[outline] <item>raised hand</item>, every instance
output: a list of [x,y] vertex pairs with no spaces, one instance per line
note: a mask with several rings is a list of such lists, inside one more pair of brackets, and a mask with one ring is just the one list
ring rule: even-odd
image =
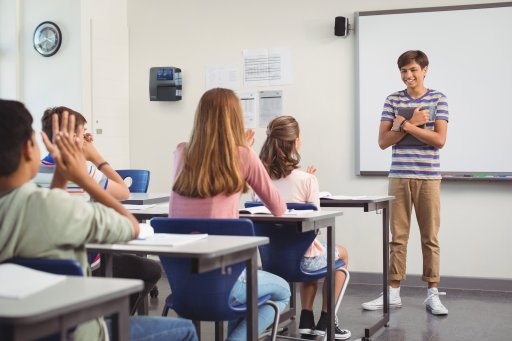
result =
[[316,167],[312,166],[308,166],[307,169],[307,173],[314,174],[315,174],[317,170]]
[[70,118],[67,110],[62,114],[61,125],[59,128],[59,117],[55,112],[52,116],[52,133],[53,137],[52,142],[44,132],[41,132],[43,142],[54,160],[60,157],[59,151],[55,143],[57,136],[61,133],[67,132],[70,136],[74,136],[75,116],[72,114]]
[[59,128],[59,119],[57,113],[52,116],[52,126],[54,141],[50,142],[46,134],[42,133],[43,142],[51,154],[56,164],[56,176],[73,181],[78,184],[86,177],[88,177],[85,164],[85,158],[81,146],[80,140],[76,136],[83,136],[83,127],[79,126],[75,135],[75,119],[74,115],[69,116],[68,112],[63,112],[61,119],[61,124]]
[[254,129],[247,129],[245,132],[246,142],[247,140],[247,145],[250,147],[252,147],[255,141],[255,133]]

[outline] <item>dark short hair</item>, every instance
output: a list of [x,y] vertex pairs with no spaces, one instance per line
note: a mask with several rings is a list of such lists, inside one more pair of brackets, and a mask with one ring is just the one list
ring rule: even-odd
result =
[[419,64],[422,69],[428,66],[429,65],[429,61],[427,55],[423,52],[419,50],[411,50],[405,52],[401,55],[400,56],[397,61],[398,67],[400,69],[406,65],[412,62],[415,62]]
[[16,171],[19,165],[20,161],[21,152],[25,143],[32,138],[33,131],[32,126],[33,119],[30,113],[23,104],[17,101],[7,100],[0,100],[0,176],[8,176]]
[[53,138],[52,123],[52,119],[54,112],[58,115],[60,123],[63,112],[66,111],[71,115],[75,115],[75,128],[81,125],[85,125],[87,122],[84,116],[78,112],[74,110],[64,106],[57,107],[52,107],[45,110],[41,120],[42,127],[42,131],[47,135],[50,140]]

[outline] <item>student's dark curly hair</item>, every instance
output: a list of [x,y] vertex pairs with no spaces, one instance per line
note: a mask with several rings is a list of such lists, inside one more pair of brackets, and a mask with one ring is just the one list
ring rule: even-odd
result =
[[299,168],[300,156],[296,148],[296,141],[300,133],[298,122],[291,116],[280,116],[271,121],[267,127],[267,137],[262,148],[259,156],[264,166],[271,178],[275,180],[286,177],[295,169]]
[[21,152],[25,143],[32,138],[33,131],[32,126],[33,119],[30,113],[21,102],[6,100],[0,100],[0,176],[8,176],[16,171],[19,165],[20,161]]

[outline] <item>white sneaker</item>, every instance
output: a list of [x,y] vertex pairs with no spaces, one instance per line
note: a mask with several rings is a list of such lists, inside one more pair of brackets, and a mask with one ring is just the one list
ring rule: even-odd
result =
[[[400,288],[395,288],[389,287],[389,307],[392,308],[399,308],[403,305],[402,304],[400,296]],[[383,309],[383,293],[380,293],[380,296],[376,299],[362,304],[362,308],[366,310],[379,310]]]
[[441,302],[439,296],[442,295],[446,295],[446,292],[438,292],[438,288],[431,288],[427,290],[427,299],[422,303],[426,304],[426,309],[434,315],[446,315],[448,314],[448,310]]

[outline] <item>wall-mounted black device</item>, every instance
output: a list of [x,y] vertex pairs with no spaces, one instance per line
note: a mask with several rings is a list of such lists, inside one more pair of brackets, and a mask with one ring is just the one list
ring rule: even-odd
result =
[[181,69],[176,67],[151,67],[150,70],[149,89],[150,95],[150,101],[177,101],[182,99],[182,82]]
[[339,17],[335,17],[335,25],[334,32],[336,36],[340,36],[347,37],[351,29],[348,18],[341,16],[337,16]]

